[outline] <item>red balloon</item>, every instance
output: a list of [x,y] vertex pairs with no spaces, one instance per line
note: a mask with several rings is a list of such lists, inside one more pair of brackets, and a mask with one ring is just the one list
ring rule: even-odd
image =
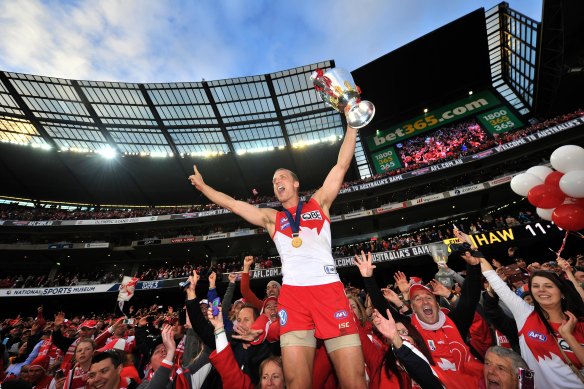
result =
[[564,204],[555,208],[554,212],[552,214],[552,219],[555,224],[559,227],[568,231],[578,231],[584,229],[584,207],[574,204]]
[[554,172],[548,174],[545,179],[545,184],[548,185],[554,186],[559,188],[559,182],[562,177],[565,174],[558,171],[552,171]]
[[566,196],[559,188],[554,186],[545,184],[541,184],[534,187],[528,192],[528,201],[536,207],[546,209],[554,208],[560,205],[564,202]]

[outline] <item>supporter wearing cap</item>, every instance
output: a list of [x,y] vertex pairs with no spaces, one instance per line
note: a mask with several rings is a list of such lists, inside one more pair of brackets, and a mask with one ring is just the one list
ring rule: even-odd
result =
[[209,302],[208,299],[201,299],[199,303],[200,309],[203,315],[206,316],[207,310],[209,306]]
[[[250,276],[249,272],[254,260],[254,256],[245,256],[244,261],[243,270],[241,274],[241,281],[240,288],[242,296],[244,297],[247,303],[253,305],[259,310],[261,310],[263,305],[263,301],[258,298],[253,292],[250,287]],[[281,285],[276,280],[272,280],[267,283],[266,289],[266,297],[278,297],[280,293]]]
[[37,359],[33,360],[29,366],[29,375],[28,380],[31,384],[34,389],[48,389],[49,386],[52,380],[52,376],[48,375],[47,373],[49,366],[49,359],[48,355],[44,355],[36,358]]
[[266,340],[269,342],[275,342],[279,340],[280,327],[280,323],[278,315],[278,301],[276,297],[270,296],[265,299],[263,303],[262,310],[260,311],[260,315],[255,321],[251,327],[252,330],[260,330],[263,332],[251,344],[258,344]]
[[[467,279],[463,286],[457,305],[447,314],[441,310],[433,292],[424,286],[419,284],[412,285],[409,292],[412,309],[414,313],[412,317],[412,324],[420,333],[426,343],[437,366],[443,373],[442,378],[447,387],[458,387],[455,385],[476,384],[482,375],[482,365],[472,356],[470,348],[464,343],[474,319],[475,310],[480,297],[481,276],[479,262],[479,258],[472,256],[481,254],[471,251],[477,248],[471,247],[471,250],[465,251],[461,256],[466,262]],[[467,235],[457,230],[457,237],[461,240],[473,245]]]

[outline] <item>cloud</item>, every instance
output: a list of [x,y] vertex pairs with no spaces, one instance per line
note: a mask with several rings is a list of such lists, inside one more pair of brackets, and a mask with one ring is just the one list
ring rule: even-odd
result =
[[[0,29],[4,32],[0,44],[0,69],[5,70],[68,78],[136,82],[162,82],[211,80],[267,73],[334,58],[338,66],[353,70],[483,5],[488,8],[496,4],[495,0],[438,2],[426,0],[411,0],[407,2],[392,0],[337,0],[281,2],[266,0],[193,1],[127,0],[108,0],[92,1],[21,0],[0,2]],[[523,7],[541,7],[541,2],[516,0]]]

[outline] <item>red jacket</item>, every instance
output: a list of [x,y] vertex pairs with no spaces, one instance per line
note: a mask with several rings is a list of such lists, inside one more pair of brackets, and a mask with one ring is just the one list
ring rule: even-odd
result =
[[218,372],[220,374],[224,389],[255,389],[250,377],[241,370],[235,358],[230,345],[217,354],[217,350],[215,350],[211,353],[209,359]]
[[250,287],[250,274],[242,271],[241,275],[240,290],[242,295],[246,302],[254,306],[261,311],[263,307],[263,300],[260,300],[253,292]]

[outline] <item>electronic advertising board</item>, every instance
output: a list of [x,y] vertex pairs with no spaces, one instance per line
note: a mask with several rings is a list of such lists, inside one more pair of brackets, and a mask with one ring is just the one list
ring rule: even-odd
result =
[[[404,145],[408,142],[415,142],[415,137],[432,137],[438,133],[446,135],[451,127],[453,132],[460,127],[460,123],[466,122],[469,127],[482,131],[486,130],[491,138],[494,135],[517,129],[523,126],[523,121],[515,115],[513,111],[492,92],[485,90],[431,111],[398,124],[389,126],[384,129],[378,129],[370,136],[365,139],[369,152],[369,158],[373,165],[376,174],[381,174],[404,167],[413,161],[405,161],[411,157],[405,156]],[[469,145],[463,144],[462,152]],[[456,139],[462,143],[465,143],[463,139]]]

